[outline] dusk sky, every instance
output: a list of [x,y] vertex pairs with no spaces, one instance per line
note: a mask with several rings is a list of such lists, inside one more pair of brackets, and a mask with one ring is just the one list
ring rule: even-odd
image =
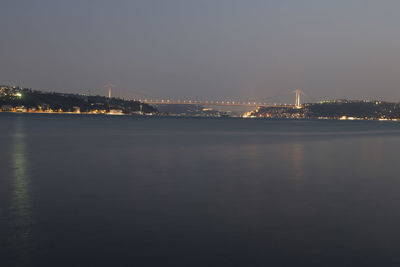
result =
[[246,0],[133,0],[129,1],[39,0],[1,0],[0,84],[16,85],[47,91],[106,94],[105,84],[111,82],[116,85],[114,95],[124,97],[139,97],[138,92],[150,96],[169,97],[183,99],[218,100],[223,99],[264,101],[271,96],[286,94],[296,89],[301,89],[306,92],[310,101],[341,98],[400,101],[400,1],[338,0]]

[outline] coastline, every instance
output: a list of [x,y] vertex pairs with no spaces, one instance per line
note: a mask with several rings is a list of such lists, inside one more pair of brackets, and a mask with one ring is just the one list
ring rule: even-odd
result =
[[271,120],[290,120],[294,121],[305,120],[322,120],[345,121],[368,121],[391,122],[400,122],[400,119],[374,118],[363,118],[351,117],[343,116],[339,118],[331,117],[325,117],[293,118],[284,118],[286,117],[278,118],[274,118],[251,116],[210,116],[194,115],[192,116],[175,114],[163,115],[164,114],[142,113],[133,113],[129,114],[123,113],[118,113],[110,112],[112,113],[102,112],[70,112],[48,111],[1,111],[0,109],[0,113],[17,114],[41,114],[64,115],[95,115],[118,116],[150,116],[167,117],[190,118],[233,118],[248,119]]

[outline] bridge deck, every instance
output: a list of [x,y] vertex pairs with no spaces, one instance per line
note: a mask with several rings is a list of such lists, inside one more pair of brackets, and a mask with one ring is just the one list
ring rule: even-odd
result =
[[249,103],[241,102],[214,102],[186,101],[156,101],[138,100],[140,101],[147,104],[158,105],[191,105],[212,106],[235,106],[252,107],[256,107],[260,106],[265,107],[294,107],[294,105],[288,105],[276,104],[278,105],[264,103],[248,102]]

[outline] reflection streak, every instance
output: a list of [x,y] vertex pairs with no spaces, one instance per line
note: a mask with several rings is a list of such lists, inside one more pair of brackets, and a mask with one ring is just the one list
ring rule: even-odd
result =
[[12,153],[12,158],[14,170],[14,179],[13,186],[14,184],[13,200],[11,205],[11,209],[14,217],[13,226],[16,230],[16,241],[18,244],[18,248],[17,252],[18,256],[18,261],[23,264],[28,262],[28,255],[27,250],[30,246],[31,240],[31,235],[32,215],[31,208],[30,183],[30,178],[27,172],[27,167],[26,148],[23,121],[17,119],[15,132],[13,140]]

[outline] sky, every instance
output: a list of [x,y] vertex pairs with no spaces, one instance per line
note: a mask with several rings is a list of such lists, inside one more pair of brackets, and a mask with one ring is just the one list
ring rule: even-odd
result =
[[104,96],[107,92],[103,86],[110,82],[114,84],[113,95],[126,98],[155,97],[177,99],[221,100],[294,101],[293,89],[302,89],[306,94],[304,101],[309,102],[328,99],[379,99],[400,102],[400,1],[396,0],[230,0],[117,0],[110,1],[68,0],[1,0],[0,31],[0,84],[16,85],[46,91],[99,94]]

